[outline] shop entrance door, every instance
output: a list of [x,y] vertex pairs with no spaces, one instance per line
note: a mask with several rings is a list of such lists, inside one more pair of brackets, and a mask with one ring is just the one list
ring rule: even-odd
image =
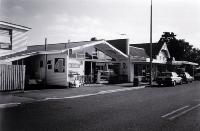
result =
[[95,81],[96,71],[95,73],[96,63],[95,62],[87,61],[85,61],[85,72],[86,78],[89,83],[95,83]]

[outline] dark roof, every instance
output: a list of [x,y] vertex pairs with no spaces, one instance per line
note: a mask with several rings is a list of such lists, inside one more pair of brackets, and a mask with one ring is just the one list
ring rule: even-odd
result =
[[106,40],[107,42],[119,50],[125,54],[127,54],[127,53],[128,39],[116,39],[112,40]]
[[[159,52],[161,49],[164,43],[160,42],[156,43],[152,43],[152,57],[155,58],[157,54],[158,56]],[[141,48],[143,48],[148,56],[150,56],[150,43],[144,43],[140,44],[130,44],[130,46]]]
[[141,48],[130,46],[129,49],[130,55],[134,57],[137,57],[148,58],[148,56],[143,48]]

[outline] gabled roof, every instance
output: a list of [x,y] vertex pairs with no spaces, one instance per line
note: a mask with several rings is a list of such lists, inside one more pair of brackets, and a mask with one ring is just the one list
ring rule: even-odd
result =
[[129,48],[130,54],[131,56],[136,57],[148,58],[148,56],[143,48],[141,48],[130,46]]
[[125,54],[129,54],[127,53],[128,39],[115,39],[113,40],[106,40],[107,42],[116,48],[121,51]]
[[[152,57],[155,58],[157,54],[158,56],[159,52],[161,49],[164,43],[160,42],[156,43],[152,43]],[[140,44],[130,44],[130,46],[141,48],[143,48],[148,56],[150,56],[150,43],[144,43]]]
[[[46,51],[47,49],[47,51],[56,50],[61,50],[68,49],[81,46],[91,44],[95,42],[93,41],[80,41],[82,42],[77,42],[63,43],[51,44],[47,44],[46,48],[47,47]],[[45,51],[45,45],[35,45],[31,46],[28,46],[28,50],[33,51]],[[94,41],[96,42],[100,42],[100,40],[98,41]]]
[[100,40],[96,41],[88,41],[76,42],[64,43],[52,44],[48,44],[46,47],[46,51],[45,49],[45,45],[39,45],[29,46],[28,45],[27,50],[23,51],[8,55],[0,57],[0,60],[4,60],[8,59],[13,60],[17,59],[17,56],[19,59],[24,58],[21,56],[31,56],[39,54],[47,54],[58,53],[62,53],[68,50],[69,49],[73,49],[75,50],[80,49],[91,46],[94,46],[102,51],[111,55],[114,57],[119,58],[128,58],[128,56],[116,48],[111,45],[107,42],[103,40]]
[[23,30],[29,31],[31,28],[24,26],[11,23],[3,21],[0,21],[0,25],[7,26],[8,27],[15,28]]

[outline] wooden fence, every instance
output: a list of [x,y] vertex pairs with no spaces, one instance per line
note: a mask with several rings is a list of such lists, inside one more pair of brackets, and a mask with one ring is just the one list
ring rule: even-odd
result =
[[20,90],[24,90],[25,80],[25,65],[0,65],[0,91],[7,91]]

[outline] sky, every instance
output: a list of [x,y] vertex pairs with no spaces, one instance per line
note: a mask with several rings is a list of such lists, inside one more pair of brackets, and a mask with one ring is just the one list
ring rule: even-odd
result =
[[[28,45],[33,45],[44,44],[46,37],[49,44],[52,43],[68,42],[68,40],[73,41],[87,41],[94,37],[98,39],[112,39],[129,38],[130,44],[145,43],[150,41],[150,0],[0,0],[0,20],[26,26],[32,28],[28,34]],[[153,0],[153,42],[157,42],[160,38],[163,32],[173,32],[176,34],[178,39],[184,39],[196,48],[200,48],[200,0]]]

